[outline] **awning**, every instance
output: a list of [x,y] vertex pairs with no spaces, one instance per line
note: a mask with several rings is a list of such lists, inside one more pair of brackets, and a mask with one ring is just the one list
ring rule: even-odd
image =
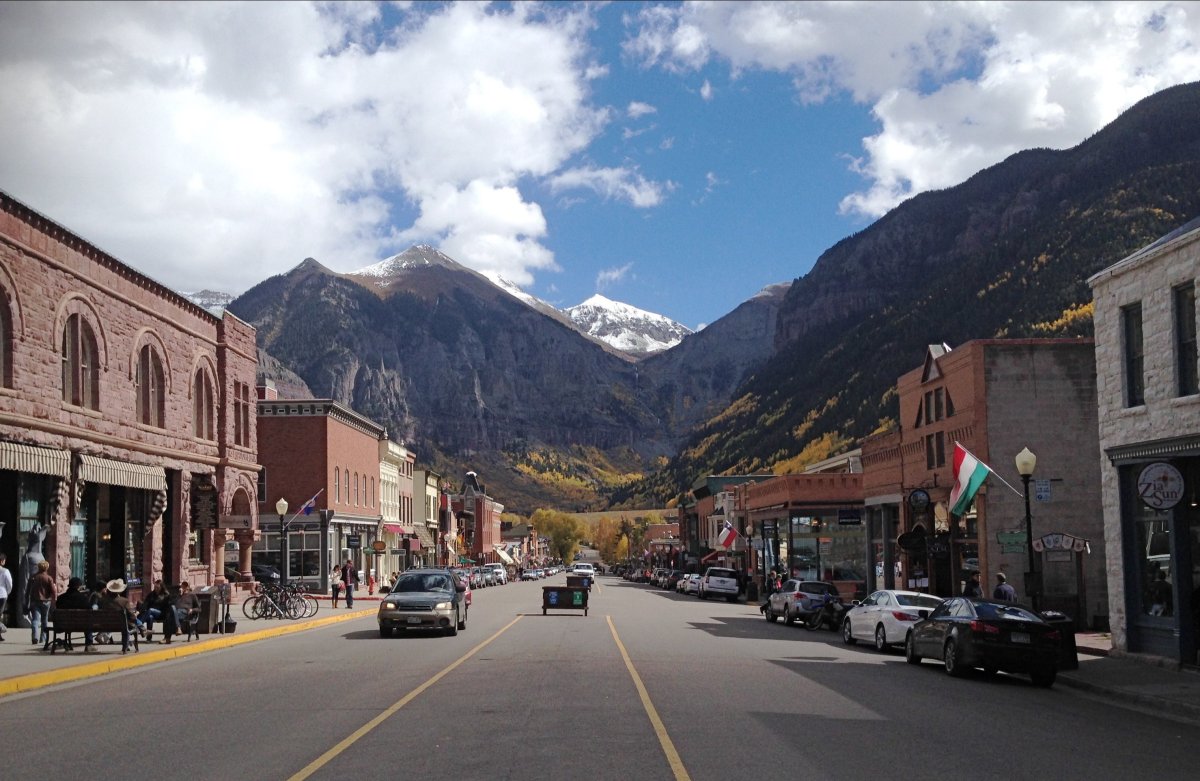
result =
[[99,483],[153,491],[165,491],[167,486],[163,467],[152,467],[132,464],[81,454],[80,461],[79,477],[89,483]]
[[726,552],[719,550],[715,550],[700,559],[700,563],[706,562],[717,556],[718,554]]
[[496,553],[503,562],[507,564],[515,564],[515,560],[502,548],[496,548],[495,551]]
[[407,534],[412,534],[413,532],[411,528],[407,528],[399,524],[393,524],[385,523],[382,525],[384,533]]
[[55,476],[64,479],[70,479],[70,453],[65,451],[9,442],[0,442],[0,469]]

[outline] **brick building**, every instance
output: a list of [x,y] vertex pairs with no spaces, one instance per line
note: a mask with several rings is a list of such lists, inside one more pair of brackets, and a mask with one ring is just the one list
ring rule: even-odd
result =
[[1200,370],[1197,347],[1196,280],[1200,273],[1200,220],[1194,220],[1089,279],[1093,291],[1104,530],[1108,551],[1108,599],[1114,648],[1122,651],[1166,657],[1193,665],[1200,660],[1200,412]]
[[[208,586],[222,576],[225,540],[251,543],[256,532],[256,428],[250,405],[257,361],[254,329],[226,312],[220,319],[7,195],[0,192],[0,509],[0,543],[20,588],[25,571],[44,555],[60,590],[72,574],[93,583],[122,577],[135,601],[153,578]],[[7,601],[14,612],[19,598]]]
[[[281,559],[277,502],[281,497],[288,503],[285,523],[289,522],[285,553],[287,579],[301,580],[327,590],[330,566],[350,558],[362,573],[364,588],[377,563],[374,542],[381,541],[382,521],[380,490],[380,443],[386,440],[386,429],[340,403],[329,399],[273,400],[271,388],[260,387],[257,408],[262,472],[258,494],[263,533],[254,546],[254,562],[280,567]],[[312,513],[304,514],[304,505],[314,496]]]
[[487,495],[475,472],[467,472],[459,493],[449,496],[449,504],[456,522],[456,542],[454,546],[460,560],[468,559],[477,563],[488,562],[502,562],[496,550],[505,545],[501,535],[501,515],[505,507]]
[[[959,594],[970,571],[980,571],[988,594],[998,572],[1005,572],[1023,602],[1034,601],[1023,577],[1031,554],[1042,581],[1039,607],[1061,609],[1084,625],[1108,614],[1098,477],[1092,457],[1097,450],[1095,359],[1093,341],[1084,339],[974,340],[952,350],[944,345],[929,346],[921,366],[900,377],[897,385],[900,423],[895,430],[867,439],[862,446],[863,480],[872,587],[909,588],[946,596]],[[1038,456],[1031,489],[1032,546],[1026,538],[1024,498],[993,475],[988,478],[968,512],[955,524],[947,504],[953,483],[953,455],[956,441],[1017,489],[1022,485],[1013,459],[1026,446]]]

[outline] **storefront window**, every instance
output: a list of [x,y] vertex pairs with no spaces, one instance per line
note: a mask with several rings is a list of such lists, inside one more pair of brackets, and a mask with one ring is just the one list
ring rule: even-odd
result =
[[290,578],[320,578],[320,534],[316,532],[302,532],[300,533],[289,533],[288,545],[289,569],[288,574]]
[[1130,495],[1134,498],[1128,512],[1129,520],[1133,525],[1134,544],[1131,552],[1138,577],[1137,587],[1140,592],[1140,608],[1142,614],[1156,616],[1174,616],[1173,591],[1177,577],[1171,552],[1172,525],[1170,512],[1155,510],[1136,498],[1136,482],[1139,469],[1125,469],[1124,474],[1134,490]]

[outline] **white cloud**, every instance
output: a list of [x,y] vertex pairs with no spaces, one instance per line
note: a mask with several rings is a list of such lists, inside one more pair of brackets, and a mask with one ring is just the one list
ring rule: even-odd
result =
[[601,270],[597,275],[595,286],[598,291],[606,290],[615,284],[625,280],[632,269],[633,263],[628,263],[622,266]]
[[659,205],[665,197],[665,192],[673,187],[672,183],[661,183],[648,180],[639,173],[625,168],[612,168],[583,167],[569,169],[552,177],[549,182],[554,193],[577,188],[589,189],[607,198],[625,201],[636,207],[645,208]]
[[[604,76],[606,68],[588,60],[589,9],[515,5],[510,11],[472,2],[452,5],[398,4],[401,26],[383,31],[378,6],[354,3],[111,3],[99,4],[3,3],[0,8],[0,179],[5,189],[162,282],[181,289],[215,287],[239,291],[312,255],[336,270],[359,269],[414,238],[437,244],[462,262],[524,284],[535,270],[555,268],[541,207],[523,198],[517,183],[553,175],[595,138],[610,120],[610,111],[591,105],[588,80]],[[389,197],[398,197],[418,214],[410,228],[394,232]],[[639,177],[629,177],[630,203],[638,190],[654,190]]]
[[711,101],[713,97],[713,88],[709,80],[705,79],[701,86],[699,93],[702,99],[706,101]]
[[1200,7],[1192,3],[1162,2],[945,3],[941,2],[859,3],[740,2],[657,6],[641,11],[635,33],[625,42],[625,50],[644,64],[679,73],[695,71],[716,60],[728,64],[735,79],[750,69],[788,73],[802,102],[819,102],[841,91],[872,107],[881,131],[863,140],[864,154],[853,165],[868,181],[866,190],[844,198],[842,210],[876,216],[917,192],[951,185],[1021,149],[1036,147],[1065,148],[1079,143],[1138,100],[1168,86],[1193,80],[1200,74]]
[[642,102],[632,101],[627,108],[626,113],[629,118],[635,119],[648,114],[652,114],[658,112],[655,106]]

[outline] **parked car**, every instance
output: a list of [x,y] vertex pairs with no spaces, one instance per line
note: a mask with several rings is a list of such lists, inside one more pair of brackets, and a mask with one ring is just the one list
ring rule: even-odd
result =
[[537,577],[536,570],[529,568],[522,571],[520,579],[523,581],[534,581],[538,579]]
[[508,580],[507,571],[503,564],[493,564],[489,566],[494,574],[496,584],[503,585],[507,584]]
[[381,600],[377,615],[380,636],[385,638],[392,636],[394,630],[424,629],[439,630],[451,636],[466,628],[468,610],[465,598],[465,588],[450,571],[438,569],[413,569],[402,573],[387,596]]
[[973,668],[980,668],[989,675],[999,671],[1029,674],[1035,686],[1051,687],[1056,679],[1058,654],[1061,641],[1060,632],[1029,608],[1005,602],[957,597],[946,600],[908,631],[905,642],[906,660],[911,664],[919,664],[923,658],[941,659],[947,673],[953,676],[963,676]]
[[698,596],[702,599],[706,599],[710,596],[725,596],[729,602],[736,602],[738,597],[739,589],[737,572],[733,569],[720,567],[709,567],[701,578],[698,588]]
[[251,571],[255,580],[259,582],[274,582],[280,580],[281,575],[278,569],[272,565],[255,563],[251,565]]
[[842,635],[845,643],[853,644],[859,640],[872,640],[877,650],[884,651],[890,646],[903,643],[908,632],[921,617],[919,611],[933,611],[943,602],[940,597],[916,592],[897,590],[880,590],[860,602],[854,602],[842,623]]
[[774,622],[782,616],[787,624],[792,624],[796,621],[821,609],[828,598],[836,599],[838,595],[837,588],[832,584],[819,581],[790,579],[783,582],[780,589],[770,594],[763,612],[768,621]]
[[464,586],[465,602],[468,607],[472,604],[473,592],[470,583],[470,572],[464,569],[453,569],[452,571],[458,582]]
[[687,575],[683,582],[682,592],[685,594],[698,594],[699,584],[701,577],[698,573],[692,573]]

